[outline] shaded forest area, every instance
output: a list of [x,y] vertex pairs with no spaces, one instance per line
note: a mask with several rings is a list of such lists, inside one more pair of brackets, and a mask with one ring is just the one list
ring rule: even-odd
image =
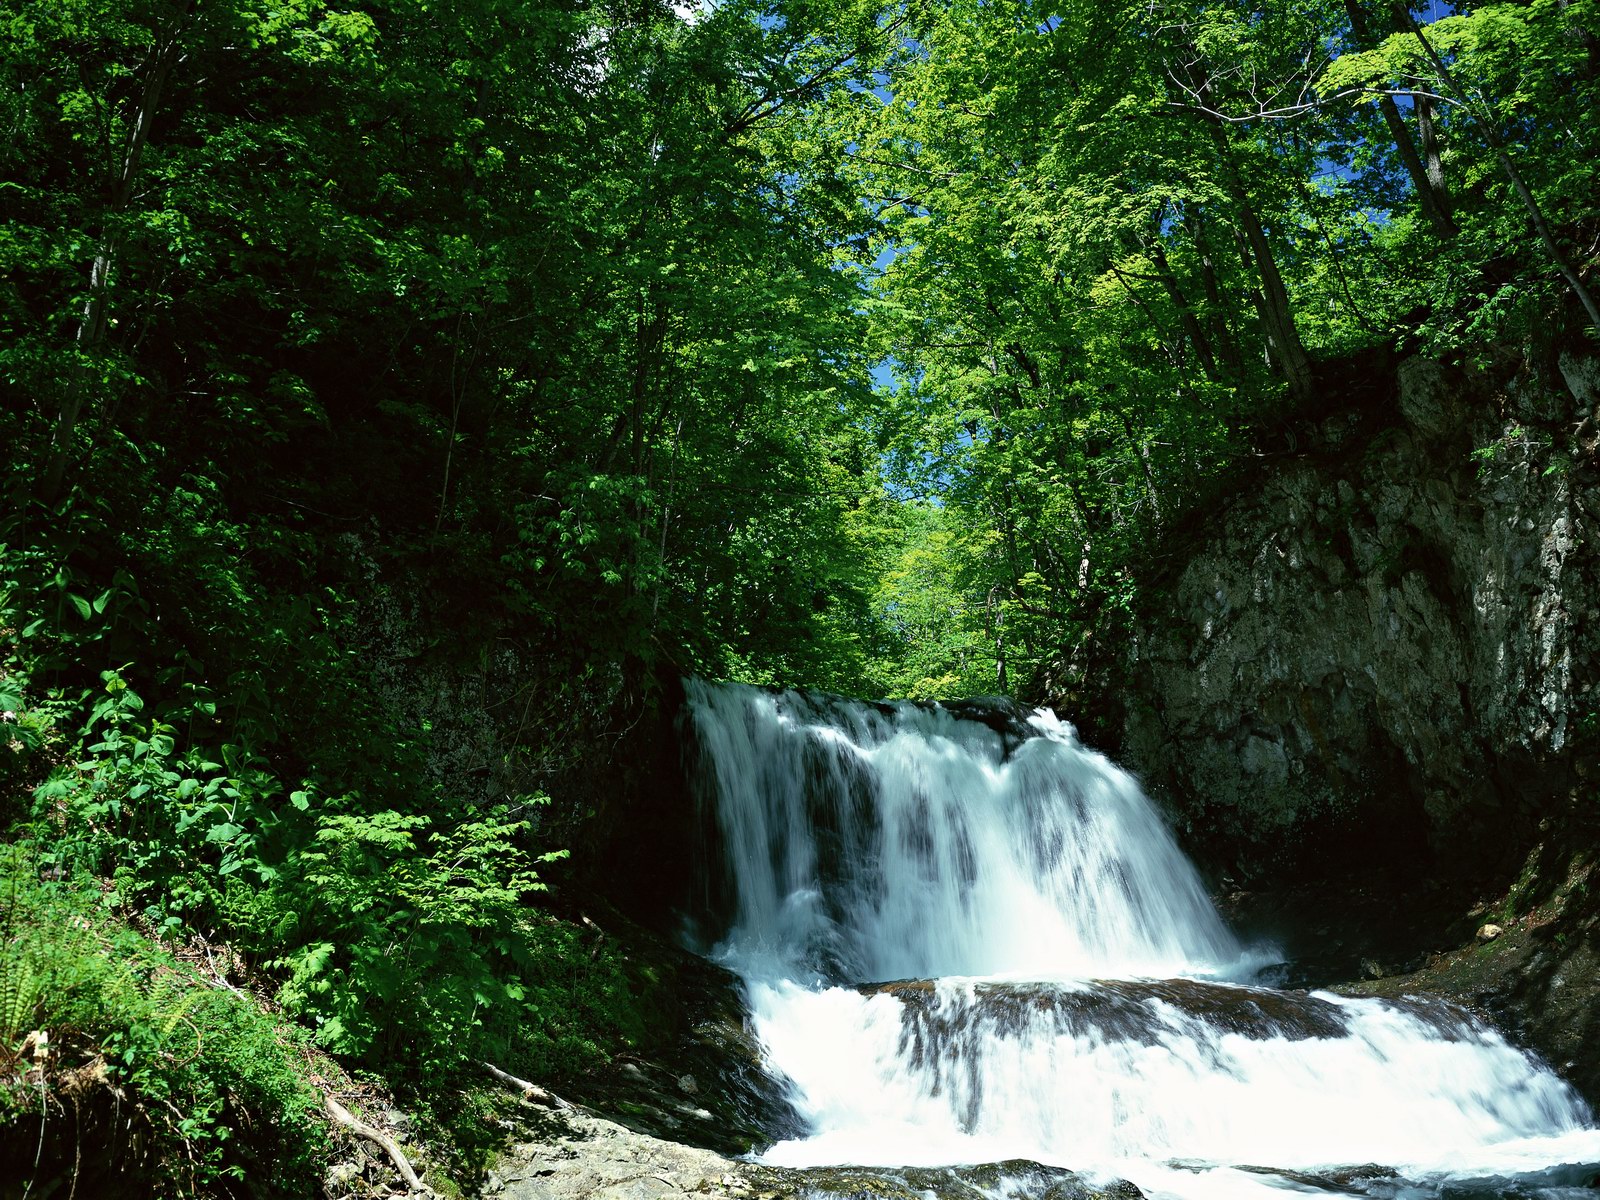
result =
[[[21,1073],[51,1027],[58,1063],[89,1063],[195,1117],[184,1126],[151,1099],[152,1162],[188,1191],[224,1190],[268,1160],[311,1171],[315,1108],[293,1066],[308,1046],[433,1095],[485,1057],[532,1078],[559,1078],[647,1034],[649,990],[610,943],[543,890],[579,813],[547,788],[681,673],[927,699],[1009,691],[1037,701],[1072,696],[1210,498],[1292,447],[1295,415],[1341,401],[1343,382],[1397,349],[1469,363],[1548,358],[1597,335],[1600,12],[1593,0],[1540,0],[1415,11],[1365,0],[1229,3],[728,0],[677,9],[650,1],[10,0],[0,29],[0,446],[0,801],[9,830],[0,1049]],[[432,722],[388,701],[397,642],[405,659],[466,669],[512,646],[525,705],[512,790],[430,768],[442,750]],[[194,1005],[174,979],[223,944],[275,998],[277,1018]],[[188,1056],[209,1029],[283,1018],[244,1059]],[[257,1133],[230,1139],[245,1092]]]

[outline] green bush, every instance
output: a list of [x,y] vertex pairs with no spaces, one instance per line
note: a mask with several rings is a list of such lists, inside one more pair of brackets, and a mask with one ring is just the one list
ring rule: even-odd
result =
[[604,1056],[604,1047],[630,1043],[640,1035],[620,960],[605,940],[557,921],[528,902],[543,887],[535,870],[564,852],[533,853],[525,848],[529,822],[521,815],[539,796],[516,806],[496,806],[449,823],[419,813],[323,811],[312,841],[289,856],[273,886],[230,888],[224,916],[246,947],[258,947],[285,980],[279,999],[316,1028],[316,1041],[331,1051],[377,1064],[407,1067],[414,1076],[435,1079],[472,1059],[499,1058],[546,1077],[584,1070]]
[[[94,1089],[117,1089],[111,1099],[126,1107],[126,1121],[146,1133],[127,1164],[160,1194],[223,1195],[248,1176],[253,1195],[308,1195],[326,1150],[319,1098],[303,1076],[307,1037],[243,996],[209,983],[167,949],[111,917],[94,879],[40,880],[41,861],[32,845],[0,845],[0,1139],[74,1145],[74,1111],[95,1103]],[[48,1137],[50,1122],[66,1122],[58,1138]],[[72,1095],[71,1111],[59,1096]]]

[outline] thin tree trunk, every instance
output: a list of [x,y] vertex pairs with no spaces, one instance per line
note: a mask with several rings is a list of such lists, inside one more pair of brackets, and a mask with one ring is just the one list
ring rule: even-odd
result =
[[103,351],[109,326],[109,290],[120,246],[116,221],[130,206],[140,163],[168,77],[178,58],[183,31],[197,0],[179,0],[170,29],[153,49],[117,178],[105,215],[105,229],[90,268],[89,287],[76,336],[76,358],[52,432],[45,468],[37,494],[44,503],[52,504],[59,495],[74,446],[91,381],[90,362]]
[[[1431,188],[1432,201],[1453,234],[1457,230],[1451,210],[1451,202],[1446,185],[1436,121],[1434,101],[1420,96],[1415,99],[1415,105],[1427,180]],[[1393,105],[1393,98],[1386,96],[1382,98]]]
[[1296,177],[1295,184],[1305,210],[1311,217],[1328,248],[1329,260],[1352,318],[1368,333],[1376,333],[1371,321],[1353,296],[1339,250],[1318,212],[1318,206],[1311,189],[1304,179]]
[[1004,613],[1003,606],[997,598],[998,585],[990,590],[988,606],[992,615],[993,632],[996,657],[997,692],[1003,696],[1008,690],[1008,679],[1004,630]]
[[1110,271],[1154,330],[1169,361],[1175,369],[1181,371],[1181,356],[1174,347],[1167,331],[1138,291],[1132,285],[1113,261],[1109,266]]
[[1197,315],[1185,296],[1158,235],[1149,242],[1149,253],[1165,291],[1179,314],[1183,328],[1208,379],[1214,383],[1221,382],[1215,355]]
[[1470,95],[1461,86],[1408,10],[1397,4],[1396,11],[1420,45],[1437,72],[1445,88],[1467,109],[1474,112],[1498,163],[1526,210],[1547,254],[1578,297],[1595,329],[1600,332],[1600,304],[1590,292],[1557,243],[1540,206],[1509,154],[1508,148],[1498,132],[1492,112],[1483,104],[1480,111],[1475,111]]
[[661,528],[657,554],[657,575],[652,602],[652,621],[658,617],[663,585],[666,574],[665,569],[669,530],[673,514],[678,458],[682,440],[683,419],[680,415],[674,436],[672,454],[670,459],[665,503],[661,519]]
[[465,367],[461,366],[461,329],[467,315],[462,311],[457,318],[450,374],[451,420],[444,464],[440,499],[433,539],[436,544],[446,514],[452,477],[454,450],[456,444],[469,381],[477,361],[483,338],[483,324],[477,322],[473,351]]
[[1183,218],[1200,261],[1202,286],[1205,293],[1214,352],[1220,365],[1232,379],[1237,380],[1242,373],[1242,360],[1226,320],[1227,307],[1224,303],[1208,238],[1205,234],[1203,218],[1191,205],[1183,205]]
[[1239,216],[1261,279],[1263,300],[1268,322],[1268,335],[1280,369],[1292,392],[1298,399],[1308,399],[1311,391],[1311,368],[1309,358],[1299,338],[1286,289],[1264,230],[1256,213],[1241,189]]
[[1158,531],[1163,523],[1159,494],[1151,467],[1148,440],[1137,433],[1127,412],[1119,406],[1118,416],[1131,446],[1138,457],[1154,519],[1154,524]]
[[1234,199],[1241,234],[1261,284],[1258,299],[1272,358],[1295,398],[1302,401],[1310,398],[1312,383],[1310,360],[1299,337],[1286,289],[1269,242],[1233,160],[1225,131],[1212,124],[1212,135],[1223,169],[1223,176]]
[[[1379,108],[1402,163],[1412,181],[1422,212],[1439,236],[1446,239],[1453,238],[1458,230],[1450,214],[1450,206],[1432,122],[1432,114],[1425,101],[1417,100],[1417,113],[1424,151],[1420,153],[1393,96],[1383,95],[1379,98]],[[1356,44],[1365,49],[1376,44],[1359,0],[1343,0]]]
[[1600,79],[1600,36],[1577,21],[1571,19],[1571,0],[1558,0],[1558,6],[1569,19],[1568,32],[1584,49],[1586,53],[1584,72],[1590,80]]

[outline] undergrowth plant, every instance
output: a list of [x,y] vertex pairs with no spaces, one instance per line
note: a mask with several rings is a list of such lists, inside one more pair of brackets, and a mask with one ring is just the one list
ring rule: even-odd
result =
[[108,914],[98,882],[86,876],[53,879],[33,846],[25,842],[0,847],[0,1159],[42,1176],[104,1170],[96,1139],[114,1139],[127,1129],[125,1152],[114,1166],[144,1180],[159,1195],[308,1195],[326,1151],[319,1096],[304,1077],[305,1035],[243,995],[208,981],[164,947]]
[[530,823],[518,813],[545,798],[532,796],[519,805],[498,805],[447,825],[422,814],[329,812],[319,817],[313,840],[287,858],[280,879],[264,890],[241,886],[228,891],[228,921],[285,981],[279,996],[288,1008],[314,1023],[318,1043],[342,1055],[409,1066],[422,1078],[436,1079],[471,1058],[507,1059],[545,1077],[583,1071],[604,1058],[604,1047],[631,1043],[643,1035],[620,958],[603,938],[560,923],[529,902],[543,887],[535,868],[563,856],[562,852],[531,853],[525,845]]
[[[10,763],[11,809],[27,814],[31,852],[46,877],[93,880],[96,921],[120,917],[175,947],[200,938],[228,942],[317,1046],[406,1090],[440,1085],[490,1059],[543,1079],[582,1072],[645,1035],[623,958],[597,930],[560,921],[543,908],[541,870],[565,855],[538,845],[543,793],[491,800],[452,792],[426,771],[427,731],[402,729],[395,715],[361,699],[362,667],[342,651],[337,604],[291,608],[292,631],[257,614],[229,634],[265,664],[291,636],[298,647],[297,678],[318,695],[303,701],[301,735],[291,744],[281,737],[289,684],[261,669],[251,682],[237,669],[220,702],[197,659],[180,672],[125,659],[134,646],[114,619],[93,623],[100,593],[75,580],[63,601],[46,555],[0,551],[0,688],[10,728],[41,731]],[[200,577],[175,625],[208,626],[254,584],[232,569]],[[82,628],[69,639],[29,614],[53,603]],[[119,586],[161,612],[174,603],[128,573]],[[105,1001],[138,1009],[153,993],[117,991],[106,976]],[[185,1013],[168,1033],[178,1035],[193,1017]]]

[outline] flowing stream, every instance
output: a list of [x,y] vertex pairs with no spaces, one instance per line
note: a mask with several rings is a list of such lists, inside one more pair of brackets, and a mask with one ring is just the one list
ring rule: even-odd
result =
[[701,797],[716,813],[732,920],[714,955],[741,976],[769,1070],[786,1080],[809,1135],[770,1146],[762,1159],[777,1165],[935,1166],[1028,1159],[1100,1178],[1129,1178],[1150,1197],[1280,1197],[1285,1193],[1396,1197],[1592,1196],[1600,1138],[1585,1102],[1551,1071],[1462,1010],[1438,1001],[1391,1002],[1270,989],[1253,982],[1277,958],[1271,947],[1243,946],[1218,916],[1193,868],[1136,782],[1049,714],[863,702],[689,680],[690,711],[701,759]]

